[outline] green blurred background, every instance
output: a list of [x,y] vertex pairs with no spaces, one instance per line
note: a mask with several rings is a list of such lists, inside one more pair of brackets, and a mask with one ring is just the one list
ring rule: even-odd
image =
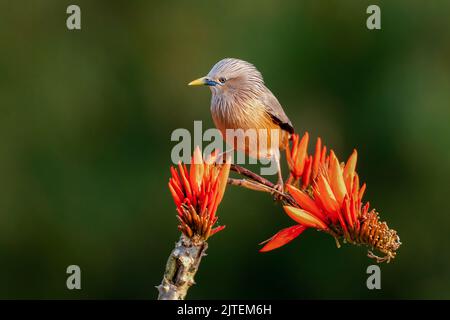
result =
[[[310,230],[284,248],[265,254],[258,254],[258,243],[292,222],[267,195],[230,187],[219,210],[220,222],[228,227],[210,240],[209,255],[204,259],[188,298],[199,299],[232,298],[450,298],[450,181],[450,3],[446,1],[299,1],[197,1],[50,1],[0,0],[0,298],[133,298],[154,299],[168,255],[179,235],[173,202],[167,189],[171,148],[170,133],[177,128],[193,128],[193,120],[202,120],[205,128],[212,127],[208,90],[188,88],[187,82],[208,72],[211,66],[222,57],[237,57],[253,62],[260,70],[299,132],[308,130],[314,139],[319,135],[344,161],[355,146],[359,152],[358,172],[368,186],[366,197],[385,219],[399,233],[403,244],[394,263],[382,265],[382,290],[369,291],[366,287],[366,267],[372,263],[363,247],[345,246],[338,250],[332,237]],[[382,31],[369,31],[366,27],[366,7],[372,3],[382,6]],[[66,27],[66,7],[74,2],[82,8],[82,31],[69,31]],[[82,268],[82,291],[66,290],[66,266],[76,264]]]

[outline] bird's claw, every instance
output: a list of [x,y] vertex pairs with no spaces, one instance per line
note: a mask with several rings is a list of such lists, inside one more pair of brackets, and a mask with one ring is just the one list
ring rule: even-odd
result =
[[274,191],[272,193],[273,196],[275,201],[278,201],[282,200],[283,196],[282,195],[284,191],[284,184],[282,183],[278,183],[273,187]]

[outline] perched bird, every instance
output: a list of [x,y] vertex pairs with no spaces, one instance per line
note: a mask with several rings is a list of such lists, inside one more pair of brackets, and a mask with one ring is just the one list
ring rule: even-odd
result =
[[[190,82],[189,86],[200,85],[209,86],[212,92],[211,109],[213,121],[227,143],[232,145],[234,149],[243,151],[250,156],[258,159],[269,158],[276,161],[278,176],[277,189],[282,190],[283,184],[280,163],[280,151],[286,148],[289,142],[290,135],[294,132],[293,126],[276,97],[265,85],[262,75],[251,63],[239,59],[227,58],[216,63],[206,76]],[[249,136],[243,139],[244,143],[239,144],[237,135],[231,138],[226,137],[228,129],[237,130],[241,132],[252,128],[256,134],[256,144],[249,143]]]

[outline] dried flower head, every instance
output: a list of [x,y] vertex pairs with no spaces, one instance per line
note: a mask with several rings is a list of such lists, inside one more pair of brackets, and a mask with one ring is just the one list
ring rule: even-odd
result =
[[347,162],[341,164],[332,150],[326,157],[326,148],[321,146],[319,137],[314,157],[307,155],[308,134],[305,134],[300,142],[295,137],[290,160],[291,176],[290,183],[295,183],[298,188],[291,184],[286,185],[287,190],[295,201],[296,205],[284,205],[284,211],[299,224],[282,230],[272,237],[261,250],[263,252],[272,250],[282,246],[296,238],[307,228],[314,228],[331,234],[339,245],[339,238],[345,242],[360,245],[366,245],[383,253],[384,257],[378,257],[369,251],[369,257],[375,258],[378,262],[389,261],[394,258],[401,243],[396,231],[388,228],[387,223],[379,221],[379,214],[373,209],[369,211],[369,202],[363,205],[362,200],[366,187],[365,183],[360,187],[359,177],[355,170],[357,159],[357,153],[355,149]]
[[218,218],[216,214],[217,208],[223,197],[227,183],[230,167],[230,160],[223,163],[217,163],[218,152],[214,152],[204,160],[200,150],[197,146],[194,152],[189,170],[187,168],[185,164],[179,163],[178,169],[171,167],[171,177],[169,181],[169,187],[177,208],[179,224],[179,229],[186,237],[205,240],[212,235],[223,229],[226,226],[219,226],[214,228]]

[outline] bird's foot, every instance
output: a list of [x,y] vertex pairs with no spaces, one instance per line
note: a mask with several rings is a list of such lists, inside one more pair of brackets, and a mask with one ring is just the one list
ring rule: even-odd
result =
[[284,189],[284,185],[282,182],[278,182],[273,188],[274,190],[272,193],[273,196],[275,201],[281,201],[283,198]]

